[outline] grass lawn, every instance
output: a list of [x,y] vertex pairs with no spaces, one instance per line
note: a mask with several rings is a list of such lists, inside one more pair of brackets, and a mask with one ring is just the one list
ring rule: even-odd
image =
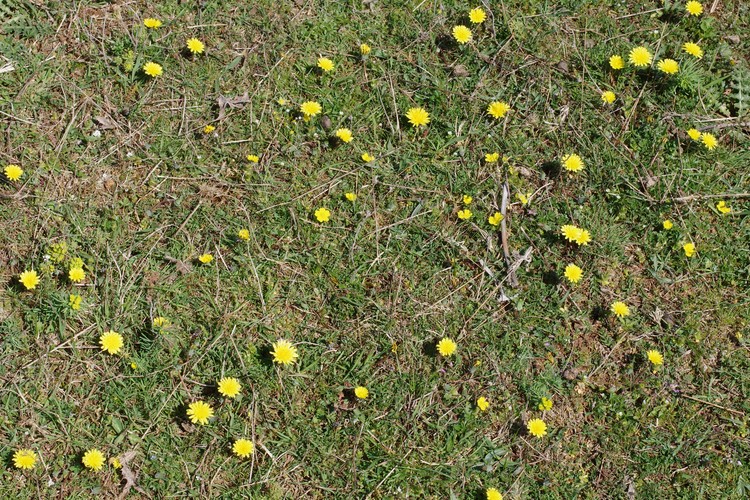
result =
[[750,3],[738,0],[695,2],[671,2],[381,0],[129,1],[0,1],[0,488],[1,498],[500,498],[746,498],[750,493],[750,399]]

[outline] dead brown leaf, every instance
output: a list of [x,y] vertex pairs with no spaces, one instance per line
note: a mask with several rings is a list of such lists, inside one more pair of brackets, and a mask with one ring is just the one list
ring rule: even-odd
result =
[[217,104],[219,108],[219,112],[218,119],[220,122],[225,117],[226,109],[227,107],[232,108],[242,108],[246,104],[250,102],[250,99],[247,91],[241,96],[228,97],[220,95],[217,99]]

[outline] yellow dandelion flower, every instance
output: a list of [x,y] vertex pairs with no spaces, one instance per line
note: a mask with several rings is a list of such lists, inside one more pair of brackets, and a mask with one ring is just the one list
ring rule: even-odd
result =
[[503,218],[502,214],[499,212],[495,212],[495,213],[489,216],[488,219],[488,223],[494,226],[498,226],[501,222]]
[[186,41],[186,46],[189,51],[193,54],[201,54],[205,51],[205,46],[203,42],[197,38],[191,38]]
[[437,350],[442,356],[446,357],[450,356],[454,354],[457,348],[457,344],[450,338],[447,337],[440,340],[437,345]]
[[211,263],[214,259],[214,257],[209,253],[204,253],[199,256],[198,259],[202,264],[207,264]]
[[101,470],[106,461],[105,457],[103,453],[97,449],[90,449],[85,452],[82,458],[82,462],[84,466],[92,470],[97,471]]
[[682,47],[684,52],[698,59],[703,58],[703,51],[701,47],[697,44],[692,42],[685,42]]
[[317,221],[322,223],[327,222],[330,220],[331,215],[331,211],[324,207],[322,207],[317,209],[314,213],[315,217]]
[[539,403],[538,407],[540,411],[548,411],[552,409],[553,405],[553,403],[551,399],[542,396],[540,404]]
[[603,103],[610,104],[612,103],[616,100],[616,96],[614,92],[610,91],[606,91],[601,94],[601,99]]
[[488,163],[496,163],[499,159],[500,157],[498,152],[493,152],[495,153],[489,153],[485,154],[485,162]]
[[213,125],[207,124],[209,125],[205,125],[203,129],[203,133],[207,135],[210,134],[216,130],[216,127]]
[[20,179],[24,172],[20,166],[13,164],[9,164],[4,168],[4,173],[7,179],[11,181],[16,181]]
[[348,201],[352,202],[356,201],[357,197],[357,194],[353,192],[347,192],[345,193],[345,197]]
[[248,154],[246,157],[247,161],[251,163],[256,163],[256,165],[259,161],[259,156],[252,154]]
[[674,74],[678,73],[679,69],[679,65],[676,60],[671,59],[667,58],[659,61],[657,65],[658,70],[666,74]]
[[226,377],[219,380],[218,385],[218,392],[222,395],[229,398],[235,398],[240,392],[242,387],[239,381],[235,378],[230,377]]
[[273,349],[271,353],[274,362],[277,363],[287,365],[293,364],[298,359],[298,350],[290,342],[282,339],[279,339],[272,345]]
[[609,60],[610,67],[615,70],[620,70],[624,68],[625,64],[624,60],[623,59],[620,55],[612,55]]
[[111,330],[103,333],[100,337],[99,342],[102,350],[107,352],[108,354],[113,355],[119,353],[122,348],[124,344],[122,336],[117,332]]
[[694,244],[690,242],[686,243],[682,246],[682,247],[685,254],[689,258],[694,256],[696,251],[696,248]]
[[487,488],[486,492],[486,500],[503,500],[503,497],[499,490],[495,488]]
[[35,270],[31,269],[30,271],[25,271],[20,274],[19,280],[24,286],[28,290],[34,290],[41,280]]
[[490,404],[488,400],[483,396],[482,396],[478,398],[476,402],[477,406],[481,411],[485,411],[489,408]]
[[322,112],[322,106],[318,102],[312,101],[307,101],[302,103],[300,107],[300,111],[304,114],[305,117],[312,117]]
[[429,113],[425,109],[421,107],[414,107],[416,108],[411,108],[407,111],[406,116],[410,124],[414,127],[424,126],[427,125],[430,121]]
[[582,269],[578,266],[574,264],[568,264],[565,269],[564,275],[571,283],[576,284],[582,279],[582,275],[583,273]]
[[527,427],[528,431],[532,436],[539,437],[543,437],[547,435],[547,426],[545,422],[541,419],[532,419],[527,423]]
[[194,424],[206,425],[211,417],[214,415],[214,410],[210,405],[202,401],[191,402],[186,413],[191,422]]
[[485,11],[481,8],[477,7],[469,11],[469,18],[472,24],[480,24],[485,21],[486,17]]
[[521,202],[522,205],[524,206],[528,204],[531,193],[516,193],[516,199]]
[[569,171],[574,172],[578,172],[584,169],[584,163],[582,159],[579,155],[575,154],[569,154],[564,156],[562,160],[564,168]]
[[489,104],[487,109],[487,113],[498,120],[503,118],[508,112],[511,108],[506,102],[502,101],[494,101]]
[[686,3],[685,7],[688,14],[694,16],[698,16],[703,13],[703,7],[701,3],[695,0],[691,0]]
[[112,466],[116,469],[120,469],[122,466],[122,464],[118,457],[112,457],[109,461]]
[[458,211],[457,214],[458,218],[462,220],[467,220],[471,218],[473,214],[468,208],[467,209],[463,209]]
[[731,212],[731,207],[728,206],[724,200],[717,202],[716,209],[722,214],[727,214]]
[[368,398],[369,394],[369,390],[365,387],[361,386],[359,386],[354,389],[354,393],[356,397],[360,399],[364,399]]
[[686,131],[688,135],[691,139],[696,141],[700,139],[702,135],[702,133],[696,129],[692,128]]
[[659,351],[655,350],[650,350],[646,353],[649,361],[655,366],[659,366],[663,365],[664,360],[662,355]]
[[24,470],[28,470],[33,469],[36,463],[37,458],[35,452],[29,449],[18,449],[13,455],[13,463],[16,468]]
[[163,70],[162,66],[157,63],[149,61],[150,62],[145,63],[142,68],[145,74],[153,78],[155,78],[163,74]]
[[362,43],[360,46],[360,54],[364,56],[368,55],[371,51],[371,47],[367,44],[366,43]]
[[662,225],[664,230],[669,230],[673,228],[673,223],[669,219],[663,221]]
[[587,245],[591,240],[591,237],[589,231],[584,229],[580,229],[578,234],[575,240],[574,239],[575,243],[581,246]]
[[353,138],[353,135],[350,129],[346,128],[340,128],[335,131],[335,136],[342,141],[342,142],[347,143],[351,142]]
[[80,309],[82,301],[82,297],[80,295],[74,294],[70,294],[69,299],[69,306],[72,310],[77,311]]
[[574,242],[580,237],[581,229],[574,225],[563,225],[561,228],[561,232],[567,241]]
[[242,240],[247,241],[250,239],[250,233],[248,229],[242,229],[238,230],[237,237]]
[[168,328],[171,324],[170,320],[168,318],[159,316],[158,317],[154,317],[152,321],[152,327],[157,330],[162,330]]
[[85,278],[85,272],[82,268],[78,267],[74,267],[69,270],[68,278],[71,282],[76,283],[83,281]]
[[710,133],[706,132],[701,134],[701,139],[700,139],[702,143],[708,150],[712,150],[718,145],[718,141],[714,135]]
[[473,197],[469,195],[463,195],[462,200],[465,205],[468,205],[472,203],[473,199]]
[[623,302],[617,301],[612,304],[610,309],[612,313],[616,315],[619,319],[630,315],[630,310],[628,306]]
[[649,65],[652,61],[652,55],[647,48],[642,46],[639,46],[634,48],[630,51],[629,58],[630,63],[637,67],[645,67]]
[[252,441],[242,438],[236,440],[233,445],[232,450],[238,457],[242,458],[246,458],[253,453],[254,447]]
[[322,70],[325,72],[332,71],[334,68],[334,64],[332,60],[328,58],[322,57],[320,57],[317,61],[317,66]]
[[375,159],[374,156],[370,155],[370,154],[366,152],[361,155],[361,159],[365,162],[368,163],[374,160]]
[[453,27],[452,33],[455,40],[460,44],[466,44],[472,40],[472,34],[471,30],[467,27],[463,25],[458,25]]
[[143,22],[144,26],[151,29],[156,29],[162,26],[162,22],[159,19],[155,18],[145,18]]

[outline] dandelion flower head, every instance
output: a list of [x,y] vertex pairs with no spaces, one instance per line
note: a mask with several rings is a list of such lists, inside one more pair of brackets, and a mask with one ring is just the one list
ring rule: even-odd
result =
[[124,345],[123,338],[119,333],[111,330],[110,330],[103,333],[100,337],[99,342],[102,350],[107,352],[108,354],[113,355],[117,354],[121,349]]
[[36,453],[29,449],[18,449],[13,455],[13,463],[16,468],[21,469],[28,470],[33,469],[36,463]]
[[456,41],[460,44],[466,44],[472,40],[472,34],[471,30],[467,27],[463,25],[458,25],[453,27],[452,34]]
[[211,417],[214,415],[214,410],[210,405],[202,401],[191,402],[187,411],[187,415],[192,423],[202,425],[206,425]]
[[353,135],[350,129],[346,128],[340,128],[335,131],[335,136],[342,141],[342,142],[347,143],[351,142],[353,138]]
[[235,398],[240,392],[242,387],[239,381],[235,378],[230,377],[226,377],[221,379],[218,383],[218,392],[222,395],[229,398]]
[[507,113],[511,108],[506,102],[502,101],[493,101],[488,105],[487,112],[488,114],[497,119],[502,119]]
[[603,102],[609,104],[613,103],[616,99],[616,96],[614,92],[610,91],[606,91],[601,94],[602,103]]
[[531,419],[527,424],[528,432],[532,435],[536,437],[543,437],[547,435],[547,425],[543,420],[539,419]]
[[571,283],[576,284],[581,280],[583,272],[581,268],[574,264],[568,264],[565,269],[564,275]]
[[27,290],[34,290],[40,281],[40,279],[36,271],[32,269],[32,270],[22,272],[19,277],[20,282],[22,283]]
[[153,78],[157,77],[163,74],[163,69],[161,65],[155,62],[149,61],[144,64],[142,68],[145,74]]
[[685,243],[682,247],[684,252],[687,257],[692,257],[695,255],[696,249],[694,243],[688,242],[689,243]]
[[271,353],[274,362],[277,363],[287,365],[293,364],[298,359],[298,350],[288,341],[281,339],[278,340],[272,345],[273,349]]
[[454,354],[457,348],[457,344],[451,339],[446,337],[440,340],[437,345],[437,349],[440,354],[445,357],[452,356],[450,355]]
[[574,172],[578,172],[584,169],[584,163],[582,159],[579,155],[575,154],[569,154],[562,158],[564,168],[569,171]]
[[478,7],[473,9],[469,11],[469,18],[472,24],[480,24],[485,21],[486,17],[485,11],[482,8]]
[[362,399],[366,399],[369,395],[369,391],[366,387],[360,386],[359,386],[354,389],[354,393],[357,398]]
[[476,403],[478,408],[482,411],[486,411],[489,408],[490,404],[488,400],[483,396],[482,396],[478,398]]
[[332,71],[334,68],[334,64],[332,60],[328,58],[322,57],[320,57],[317,61],[317,66],[322,70],[325,72]]
[[609,60],[610,67],[615,70],[620,70],[624,68],[625,64],[623,58],[619,55],[612,55]]
[[663,357],[661,353],[659,351],[655,350],[650,350],[648,351],[647,352],[647,357],[650,362],[655,366],[659,366],[663,364]]
[[694,16],[698,16],[703,13],[703,7],[701,3],[695,0],[691,0],[686,3],[685,7],[688,14]]
[[697,44],[692,42],[687,42],[683,44],[683,50],[688,54],[698,59],[703,58],[703,51],[701,47]]
[[4,168],[4,173],[7,179],[11,181],[16,181],[21,178],[24,172],[22,168],[15,164],[9,164]]
[[617,301],[612,304],[610,309],[613,314],[620,318],[625,317],[630,315],[630,311],[628,306],[623,302]]
[[706,132],[701,134],[701,141],[705,147],[709,150],[713,150],[717,145],[718,141],[714,135],[710,133]]
[[666,58],[667,59],[660,60],[657,64],[658,70],[666,74],[674,74],[678,73],[679,69],[679,65],[676,61],[672,59]]
[[106,461],[104,456],[102,452],[97,449],[91,449],[86,451],[82,458],[82,462],[84,466],[92,470],[97,471],[101,470]]
[[503,500],[503,497],[500,491],[495,488],[488,488],[486,491],[486,500]]
[[203,42],[197,38],[191,38],[186,41],[186,46],[189,51],[193,54],[201,54],[205,51],[205,46]]
[[253,453],[254,447],[252,441],[242,438],[236,440],[233,445],[232,450],[238,457],[242,458],[246,458]]
[[630,51],[629,58],[630,63],[637,67],[645,67],[649,65],[652,61],[652,55],[647,48],[642,46],[639,46],[634,48]]
[[143,22],[144,26],[151,29],[156,29],[162,26],[162,22],[159,19],[155,18],[145,18]]
[[415,127],[423,126],[427,125],[430,121],[429,114],[424,108],[420,107],[414,107],[416,108],[411,108],[406,112],[406,117],[411,125]]
[[322,106],[318,102],[312,101],[307,101],[302,103],[300,107],[300,111],[307,117],[312,117],[318,115],[322,110]]

